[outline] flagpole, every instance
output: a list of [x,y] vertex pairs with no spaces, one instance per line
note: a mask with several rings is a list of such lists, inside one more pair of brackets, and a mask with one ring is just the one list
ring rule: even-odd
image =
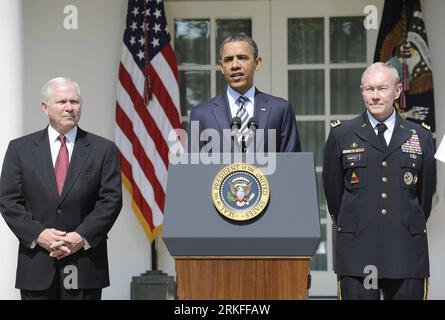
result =
[[151,270],[153,271],[158,270],[157,257],[156,239],[154,239],[151,244]]
[[[136,214],[142,217],[141,221],[147,234],[151,255],[151,269],[137,277],[133,277],[131,288],[131,299],[173,299],[177,297],[174,277],[162,272],[158,267],[157,243],[153,236],[156,228],[161,228],[165,195],[164,187],[167,181],[168,159],[168,134],[165,129],[170,127],[174,129],[181,128],[180,102],[176,60],[167,26],[163,0],[150,1],[128,0],[127,17],[123,39],[123,52],[119,69],[118,93],[116,107],[116,144],[119,148],[123,175],[128,179]],[[138,80],[144,77],[144,83]],[[167,96],[171,98],[160,99]],[[153,192],[145,192],[146,189]],[[149,187],[144,186],[148,183]]]

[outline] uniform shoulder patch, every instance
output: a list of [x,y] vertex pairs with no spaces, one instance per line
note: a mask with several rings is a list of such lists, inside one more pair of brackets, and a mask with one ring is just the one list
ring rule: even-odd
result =
[[341,121],[339,120],[334,120],[332,121],[331,122],[331,127],[334,128],[341,125]]
[[429,131],[431,131],[431,126],[428,125],[424,122],[422,122],[421,126]]

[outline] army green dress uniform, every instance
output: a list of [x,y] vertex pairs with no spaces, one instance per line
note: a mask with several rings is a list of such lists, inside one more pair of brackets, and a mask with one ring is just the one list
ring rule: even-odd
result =
[[[388,282],[391,290],[395,292],[403,284],[405,279],[414,279],[420,281],[419,285],[404,284],[406,291],[401,295],[392,297],[414,299],[426,294],[429,264],[426,221],[430,215],[432,199],[436,183],[436,174],[432,133],[419,125],[405,120],[396,115],[395,125],[389,145],[383,146],[369,120],[367,112],[352,120],[342,122],[334,121],[324,149],[323,180],[328,207],[333,221],[337,228],[337,235],[335,247],[335,271],[340,278],[347,275],[348,293],[341,289],[341,293],[349,298],[366,298],[367,292],[356,293],[362,288],[351,288],[351,282],[356,282],[356,286],[363,287],[362,279],[368,275],[365,271],[365,266],[375,266],[378,273],[379,285]],[[383,279],[393,279],[398,281],[387,281]]]

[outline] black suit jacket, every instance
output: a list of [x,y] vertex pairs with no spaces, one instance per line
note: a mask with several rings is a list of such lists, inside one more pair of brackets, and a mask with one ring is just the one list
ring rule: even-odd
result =
[[[254,145],[254,151],[289,152],[300,152],[301,149],[296,120],[291,106],[288,101],[274,96],[263,93],[256,89],[255,91],[254,116],[258,123],[258,129],[263,129],[265,134],[261,137],[258,135]],[[226,92],[225,91],[219,95],[192,108],[190,116],[189,139],[189,148],[190,152],[198,152],[203,150],[203,147],[209,148],[211,144],[212,152],[222,152],[225,145],[229,152],[239,152],[239,146],[233,142],[234,138],[230,134],[230,126],[232,118]],[[271,150],[272,142],[268,140],[267,129],[276,129],[275,150]],[[207,129],[215,129],[221,139],[215,143],[212,136],[207,136],[203,131]],[[204,135],[204,141],[198,141],[200,134]],[[199,124],[198,130],[194,130],[193,123]]]
[[364,268],[368,265],[376,265],[379,278],[424,278],[429,276],[429,265],[426,221],[430,215],[432,199],[436,183],[436,174],[434,157],[433,140],[431,133],[420,126],[397,116],[395,125],[389,147],[385,150],[374,131],[365,112],[363,115],[332,128],[324,149],[324,163],[323,174],[324,188],[330,213],[337,226],[337,234],[335,252],[335,269],[337,274],[365,277]]
[[[18,257],[16,288],[30,290],[43,290],[49,287],[57,270],[69,265],[75,266],[77,270],[79,289],[94,288],[102,288],[109,285],[109,279],[106,238],[122,207],[121,178],[117,149],[112,142],[78,128],[76,139],[66,179],[61,196],[58,194],[51,154],[47,129],[10,141],[4,160],[0,182],[0,210],[6,222],[20,241]],[[66,232],[76,231],[87,240],[91,247],[86,252],[83,248],[74,254],[58,261],[50,257],[46,250],[37,245],[34,249],[30,249],[31,244],[45,228],[55,228]]]

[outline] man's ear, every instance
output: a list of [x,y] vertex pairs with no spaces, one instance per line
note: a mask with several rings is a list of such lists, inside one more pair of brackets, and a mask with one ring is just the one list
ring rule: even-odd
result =
[[223,61],[219,60],[219,64],[221,73],[224,75],[224,71],[223,67],[222,62]]
[[261,57],[257,57],[255,60],[255,65],[256,65],[255,69],[256,71],[260,70],[262,65],[263,61]]
[[48,114],[48,105],[44,102],[41,103],[42,109],[42,110],[47,116]]
[[401,82],[400,82],[396,84],[395,96],[394,100],[397,100],[400,96],[402,92],[403,88],[403,86]]

